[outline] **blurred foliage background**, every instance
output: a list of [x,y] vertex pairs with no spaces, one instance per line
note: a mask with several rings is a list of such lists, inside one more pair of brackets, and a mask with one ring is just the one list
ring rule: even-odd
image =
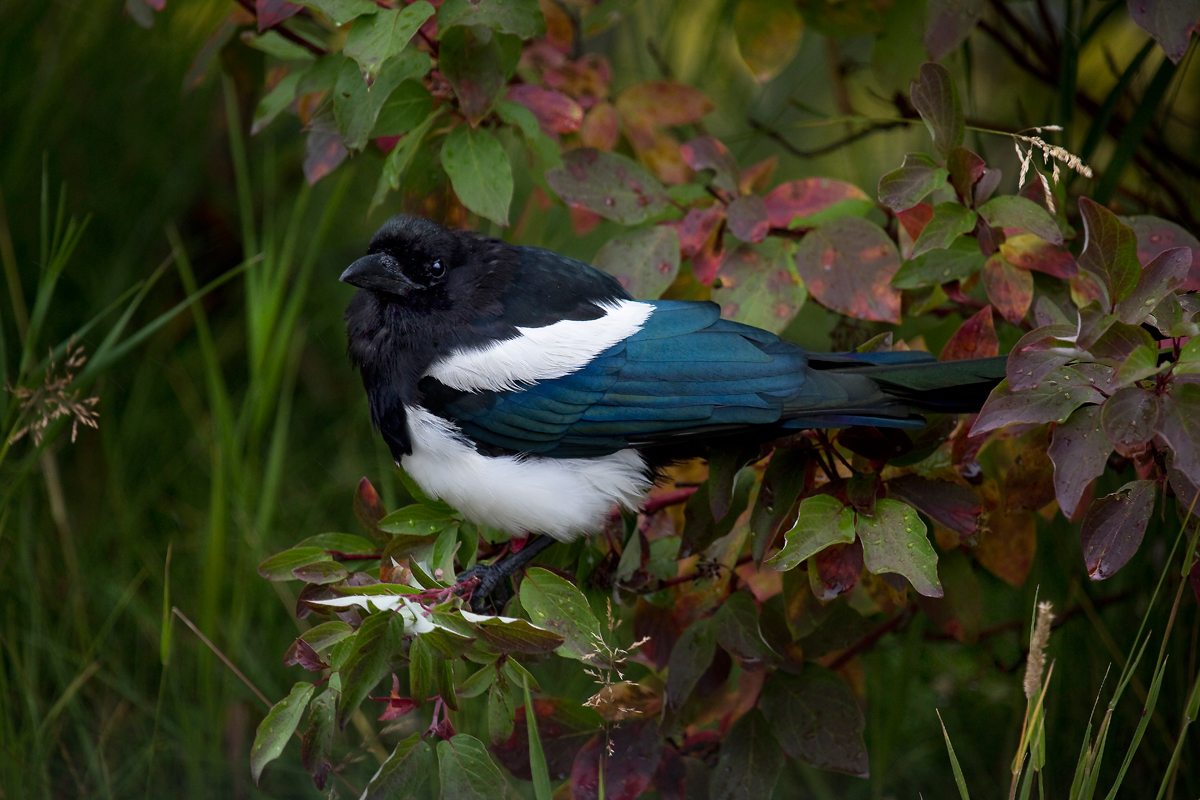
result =
[[[297,631],[288,589],[260,580],[254,568],[264,557],[314,532],[353,529],[352,491],[367,474],[393,509],[405,498],[382,443],[370,428],[364,395],[345,358],[341,313],[352,291],[335,280],[386,216],[400,209],[398,194],[367,213],[384,156],[372,147],[308,189],[299,123],[288,115],[250,140],[244,154],[231,147],[230,120],[246,129],[267,78],[267,57],[235,40],[206,62],[196,57],[232,9],[226,0],[171,2],[154,14],[138,0],[43,3],[0,0],[0,254],[10,277],[0,309],[6,377],[16,374],[26,333],[19,308],[34,308],[55,252],[55,217],[89,219],[54,286],[31,364],[102,314],[78,339],[99,366],[81,373],[80,389],[97,397],[98,429],[82,428],[73,444],[61,421],[45,449],[17,441],[0,468],[0,797],[311,797],[316,793],[295,756],[278,760],[259,789],[251,784],[247,751],[266,706],[190,632],[176,623],[167,651],[159,653],[168,607],[177,605],[273,703],[296,677],[278,656]],[[1065,788],[1109,664],[1121,665],[1177,528],[1168,518],[1120,575],[1099,585],[1088,582],[1073,528],[1039,519],[1037,559],[1020,592],[982,572],[981,637],[967,647],[918,619],[862,654],[859,686],[867,710],[871,776],[866,782],[788,764],[777,797],[957,797],[935,711],[939,707],[975,797],[1002,794],[1024,711],[1019,672],[1033,594],[1054,600],[1061,617],[1049,651],[1059,662],[1047,709],[1049,786]],[[838,115],[913,116],[904,99],[925,53],[923,0],[801,4],[809,21],[795,57],[777,77],[760,85],[737,54],[731,0],[645,0],[613,6],[621,21],[584,43],[611,61],[613,89],[668,75],[701,89],[716,105],[704,124],[746,165],[777,154],[777,180],[824,174],[872,190],[881,175],[928,142],[923,126],[825,124]],[[1061,123],[1065,142],[1104,172],[1131,122],[1147,127],[1107,200],[1118,213],[1155,213],[1197,231],[1200,199],[1200,77],[1193,46],[1154,105],[1140,105],[1164,58],[1118,1],[983,3],[982,22],[945,62],[957,74],[969,123],[1002,131]],[[1126,783],[1132,797],[1164,772],[1197,658],[1200,614],[1187,596],[1166,649],[1171,655],[1159,705]],[[612,222],[576,236],[565,207],[521,214],[533,185],[518,169],[512,216],[519,239],[587,260],[621,228]],[[784,335],[813,349],[852,346],[891,326],[840,321],[810,302]],[[968,133],[968,144],[1014,181],[1019,165],[1008,139]],[[938,349],[962,321],[953,316],[901,332]],[[1200,751],[1193,736],[1179,775],[1178,797],[1200,793]],[[1136,59],[1141,64],[1115,98],[1106,134],[1085,142],[1087,129]],[[1118,709],[1119,747],[1138,722],[1139,699]],[[376,768],[370,740],[350,754],[362,782]],[[561,691],[587,692],[586,677],[547,675]],[[143,299],[112,337],[133,286]],[[239,215],[238,170],[256,213]],[[1062,46],[1065,28],[1084,41],[1079,49]],[[1165,607],[1150,616],[1151,628],[1164,628]],[[228,278],[198,299],[195,289]],[[1143,696],[1148,672],[1131,685]]]

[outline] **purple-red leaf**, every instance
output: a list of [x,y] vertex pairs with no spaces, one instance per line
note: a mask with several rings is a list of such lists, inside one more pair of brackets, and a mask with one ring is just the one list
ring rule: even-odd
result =
[[835,544],[826,548],[808,559],[808,574],[813,595],[824,603],[852,589],[856,584],[864,566],[864,557],[862,543],[856,540],[849,544]]
[[[932,158],[923,153],[911,153],[906,155],[902,166],[882,176],[878,186],[879,201],[893,211],[900,212],[915,206],[926,196],[946,183],[949,173],[947,169],[938,165]],[[932,217],[932,207],[928,214]]]
[[627,225],[639,223],[666,208],[665,190],[661,182],[640,165],[624,156],[588,148],[581,148],[563,153],[564,168],[546,173],[547,183],[567,202],[579,205],[604,217]]
[[965,121],[961,104],[954,80],[948,69],[937,63],[927,62],[921,66],[918,79],[910,84],[910,95],[914,106],[920,115],[932,137],[935,149],[945,158],[956,148],[962,145],[965,133]]
[[695,256],[702,249],[725,216],[725,207],[719,203],[707,208],[690,208],[682,220],[665,224],[675,228],[677,232],[682,256],[688,258]]
[[1047,374],[1071,361],[1073,355],[1061,351],[1072,346],[1063,339],[1076,335],[1077,327],[1070,324],[1056,324],[1038,328],[1024,335],[1010,351],[1006,367],[1007,378],[1012,392],[1035,388]]
[[1150,215],[1126,217],[1122,219],[1137,235],[1137,258],[1144,267],[1164,251],[1176,247],[1188,247],[1192,252],[1192,260],[1188,278],[1182,289],[1186,291],[1200,290],[1200,240],[1178,224]]
[[1193,31],[1200,27],[1200,4],[1194,0],[1127,0],[1128,9],[1131,17],[1137,25],[1150,34],[1158,43],[1172,63],[1177,64],[1182,60],[1187,51]]
[[947,164],[950,174],[950,180],[963,204],[970,206],[973,200],[974,194],[973,190],[976,184],[983,176],[986,169],[986,162],[978,155],[964,147],[956,147],[947,158]]
[[730,232],[739,239],[745,242],[758,243],[765,239],[770,228],[770,223],[763,199],[755,195],[749,195],[738,198],[731,203],[726,211],[726,215]]
[[924,39],[925,49],[930,59],[939,60],[955,50],[964,42],[972,30],[982,17],[985,4],[983,0],[930,0],[926,12],[926,23]]
[[1129,324],[1139,324],[1148,317],[1166,296],[1183,286],[1187,281],[1193,257],[1191,249],[1184,247],[1176,247],[1162,252],[1143,268],[1139,282],[1130,295],[1118,303],[1115,310],[1122,322]]
[[1052,443],[1048,451],[1050,458],[1054,464],[1054,483],[1056,498],[1063,513],[1073,519],[1079,503],[1091,481],[1103,473],[1112,450],[1111,444],[1101,431],[1100,422],[1101,406],[1090,405],[1078,409],[1072,413],[1068,420],[1055,429]]
[[928,479],[911,473],[887,482],[889,496],[896,496],[926,514],[936,522],[965,536],[970,536],[975,532],[982,505],[978,497],[970,490],[956,483]]
[[306,150],[302,168],[306,179],[311,186],[333,171],[348,157],[349,153],[337,132],[313,129],[308,134],[306,141]]
[[712,184],[716,187],[735,194],[739,191],[738,181],[739,168],[736,160],[723,143],[714,137],[706,136],[692,140],[680,146],[680,153],[685,163],[694,171],[713,170],[714,174]]
[[1140,480],[1128,483],[1115,493],[1093,501],[1083,519],[1081,537],[1086,567],[1091,580],[1102,580],[1112,576],[1132,558],[1140,545],[1153,509],[1156,495],[1156,481]]
[[843,314],[861,319],[900,323],[900,292],[889,283],[900,266],[900,257],[895,245],[877,225],[857,217],[841,217],[813,230],[801,241],[796,253],[797,268],[810,293],[825,307]]
[[1141,271],[1136,252],[1137,238],[1132,229],[1121,222],[1113,212],[1088,198],[1080,196],[1078,203],[1085,230],[1085,247],[1079,258],[1080,267],[1095,275],[1107,289],[1110,302],[1116,303],[1128,296],[1137,285]]
[[[781,672],[773,673],[765,684],[759,705],[779,745],[787,755],[818,768],[863,777],[869,774],[868,756],[864,738],[865,720],[855,696],[838,674],[809,663],[801,675],[791,675]],[[769,797],[769,791],[765,794],[748,795],[752,797]]]
[[509,88],[506,98],[527,108],[533,113],[543,131],[558,134],[572,133],[580,129],[583,119],[583,109],[577,102],[561,92],[542,88],[533,84],[520,84]]
[[[258,33],[261,33],[298,13],[303,7],[286,0],[256,0],[255,7]],[[158,3],[157,11],[162,9],[162,4]]]
[[1022,269],[1039,271],[1059,278],[1068,279],[1078,274],[1078,266],[1070,252],[1064,247],[1052,244],[1036,234],[1026,233],[1008,237],[1000,246],[1000,252],[1009,263]]
[[316,650],[307,642],[302,639],[298,638],[293,643],[285,655],[284,662],[285,666],[299,665],[309,671],[316,672],[330,667],[320,657]]
[[1101,416],[1101,424],[1105,435],[1119,453],[1127,457],[1142,451],[1154,436],[1160,413],[1159,394],[1136,386],[1130,386],[1118,391],[1104,404]]
[[620,135],[619,120],[614,106],[609,102],[600,103],[588,110],[583,119],[580,134],[582,143],[585,147],[598,149],[604,151],[611,151],[617,145]]
[[[599,783],[601,764],[604,770],[604,797],[609,800],[636,800],[647,788],[654,775],[662,748],[662,742],[655,722],[626,722],[607,733],[596,734],[577,754],[571,771],[570,788],[572,800],[594,800],[599,797]],[[611,755],[605,752],[611,747]]]
[[[563,698],[541,697],[533,701],[534,714],[550,778],[556,781],[564,779],[569,775],[577,753],[584,744],[593,737],[602,720],[593,710],[579,706],[578,701]],[[513,732],[507,740],[490,748],[497,761],[516,777],[523,780],[531,780],[528,734],[526,724],[526,710],[524,704],[518,704],[515,711]]]
[[1193,383],[1182,383],[1172,387],[1171,391],[1161,396],[1157,430],[1170,446],[1174,456],[1173,466],[1195,485],[1200,486],[1200,386]]
[[1016,392],[1009,391],[1007,379],[995,388],[977,417],[972,429],[973,436],[1017,422],[1035,424],[1064,421],[1077,407],[1086,403],[1100,403],[1105,399],[1080,372],[1068,367],[1060,367],[1052,372],[1034,388]]

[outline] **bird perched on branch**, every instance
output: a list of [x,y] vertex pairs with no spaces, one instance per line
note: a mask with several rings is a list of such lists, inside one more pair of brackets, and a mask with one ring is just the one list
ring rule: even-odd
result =
[[712,302],[634,300],[614,278],[588,265],[541,248],[517,246],[466,231],[452,231],[426,219],[396,215],[374,235],[366,255],[348,267],[340,279],[359,288],[346,311],[349,355],[361,372],[372,416],[396,460],[425,492],[452,505],[468,519],[521,537],[541,533],[502,568],[477,572],[482,595],[550,544],[599,530],[615,506],[635,510],[653,484],[657,468],[704,453],[709,445],[752,437],[764,442],[800,429],[854,426],[922,427],[921,412],[975,412],[1004,373],[1004,358],[940,363],[922,352],[813,354],[766,331],[720,318],[720,308]]

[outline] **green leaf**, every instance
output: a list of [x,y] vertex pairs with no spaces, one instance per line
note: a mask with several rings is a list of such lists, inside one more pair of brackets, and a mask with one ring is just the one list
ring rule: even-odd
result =
[[303,735],[301,743],[301,760],[303,765],[313,778],[318,790],[323,790],[328,773],[332,765],[331,761],[335,728],[334,717],[337,701],[337,691],[329,687],[313,700],[309,710],[308,726]]
[[488,690],[497,677],[497,671],[494,665],[489,664],[484,666],[457,686],[455,691],[458,696],[465,699],[476,697]]
[[1112,385],[1123,387],[1150,377],[1169,367],[1167,362],[1160,366],[1158,362],[1159,353],[1156,347],[1142,344],[1134,348],[1119,367]]
[[1136,286],[1140,276],[1141,268],[1136,256],[1137,240],[1133,230],[1122,223],[1112,211],[1082,195],[1078,201],[1085,232],[1085,247],[1079,258],[1080,267],[1094,274],[1104,285],[1113,304],[1129,296]]
[[661,182],[639,164],[624,156],[588,148],[579,148],[563,153],[564,168],[547,173],[546,178],[551,188],[567,203],[581,206],[611,220],[627,225],[638,224],[662,212],[667,206],[666,191]]
[[708,795],[711,800],[759,800],[770,797],[784,765],[784,755],[761,712],[754,708],[738,719],[722,739],[717,765],[712,774]]
[[258,727],[250,755],[252,776],[256,786],[265,766],[280,755],[288,741],[296,731],[304,711],[316,688],[314,684],[303,682],[295,684],[288,696],[274,705]]
[[373,555],[379,552],[379,548],[372,542],[360,536],[342,533],[324,533],[305,538],[296,547],[318,547],[329,553],[335,553],[349,555]]
[[439,52],[439,69],[455,91],[461,111],[472,127],[476,126],[488,115],[503,92],[509,75],[516,62],[509,49],[509,39],[516,43],[519,56],[519,39],[494,32],[488,28],[479,26],[473,27],[455,26],[442,31]]
[[286,76],[268,93],[261,99],[254,113],[251,129],[251,135],[255,135],[263,129],[295,99],[300,80],[306,70],[302,69],[293,71]]
[[773,653],[765,641],[760,630],[758,609],[750,595],[743,592],[734,592],[721,605],[714,617],[717,641],[724,650],[737,658],[746,666],[756,665],[770,662],[773,658]]
[[404,135],[415,128],[428,117],[433,105],[432,95],[418,80],[405,80],[391,94],[380,110],[374,126],[371,131],[370,138]]
[[426,640],[424,636],[417,636],[412,641],[409,651],[409,694],[418,705],[422,704],[435,693],[434,688],[434,663],[435,655],[430,644]]
[[364,620],[353,641],[353,646],[339,670],[342,686],[342,696],[337,715],[338,727],[343,730],[350,717],[372,690],[391,670],[391,660],[401,649],[404,626],[402,616],[388,613],[377,613],[369,616]]
[[655,300],[674,282],[680,266],[680,253],[678,236],[674,228],[666,226],[651,226],[635,230],[606,242],[597,253],[592,262],[593,266],[617,278],[623,287],[636,299]]
[[481,741],[467,734],[458,734],[450,739],[438,742],[437,751],[442,792],[442,800],[493,800],[498,796],[504,796],[506,783],[502,774],[492,761]]
[[285,38],[275,30],[269,30],[257,36],[253,31],[246,30],[240,36],[242,42],[253,48],[284,61],[295,61],[299,60],[310,61],[314,60],[314,53],[304,47]]
[[723,317],[778,333],[782,332],[800,311],[807,299],[808,292],[796,271],[793,260],[794,247],[782,240],[774,239],[758,247],[743,245],[726,252],[716,273],[721,285],[715,285],[710,298],[721,306]]
[[473,129],[468,126],[458,126],[446,139],[441,148],[441,162],[460,201],[470,210],[503,226],[508,224],[509,206],[513,191],[512,169],[503,147],[490,131],[483,129]]
[[564,637],[564,641],[555,651],[558,655],[579,660],[584,660],[595,653],[601,637],[599,624],[583,594],[573,584],[545,569],[534,567],[527,571],[520,588],[521,605],[534,623],[556,632]]
[[801,502],[796,523],[787,533],[784,547],[766,563],[775,569],[785,571],[795,568],[803,561],[831,545],[838,543],[850,543],[854,541],[854,511],[830,495],[814,495]]
[[415,796],[417,791],[425,782],[433,769],[433,751],[421,732],[417,732],[400,741],[369,783],[362,800],[389,800],[393,798],[405,798]]
[[804,22],[794,3],[789,0],[740,0],[735,8],[733,18],[733,28],[739,54],[757,82],[766,83],[779,74],[792,60],[798,51],[804,30]]
[[665,693],[665,705],[675,711],[680,710],[711,663],[715,655],[717,643],[715,625],[711,618],[700,618],[684,630],[672,649],[669,660]]
[[537,185],[547,191],[548,187],[543,174],[551,170],[561,169],[563,164],[560,146],[556,140],[542,131],[537,118],[529,108],[509,100],[499,100],[495,106],[496,112],[503,122],[519,129],[531,154],[538,160],[538,171],[531,176]]
[[892,286],[899,289],[914,289],[927,286],[937,286],[957,280],[961,280],[980,271],[986,262],[975,239],[968,237],[959,237],[946,249],[935,249],[903,264],[891,279]]
[[259,565],[258,572],[261,577],[270,581],[285,581],[294,579],[293,570],[319,561],[333,561],[323,548],[319,547],[304,546],[290,549],[268,558]]
[[930,157],[923,153],[911,153],[906,155],[902,167],[884,175],[880,180],[878,187],[878,196],[881,203],[894,211],[904,211],[916,205],[930,193],[945,185],[949,176],[948,170],[940,166]]
[[463,617],[474,625],[484,639],[502,652],[513,652],[536,655],[555,650],[564,644],[564,636],[533,624],[526,620],[516,618],[479,616],[462,610]]
[[459,523],[459,519],[446,510],[415,504],[404,507],[385,516],[378,524],[382,530],[395,535],[405,534],[427,536],[438,533],[446,528]]
[[913,244],[913,257],[919,256],[934,249],[947,249],[962,235],[974,229],[978,218],[977,213],[953,201],[935,205],[933,217]]
[[316,626],[302,633],[300,637],[315,650],[320,651],[327,649],[355,634],[355,629],[348,624],[339,620],[333,620]]
[[537,0],[501,0],[497,2],[481,2],[469,0],[445,0],[438,12],[438,29],[443,31],[455,25],[469,26],[483,25],[500,32],[516,35],[524,39],[533,39],[545,34],[545,22]]
[[357,18],[354,22],[343,49],[343,53],[356,61],[368,86],[375,81],[386,61],[404,50],[408,42],[426,20],[436,12],[426,0],[417,0],[404,8],[380,9],[374,14]]
[[365,146],[383,107],[391,94],[404,81],[422,76],[429,70],[430,62],[428,55],[415,50],[409,50],[385,62],[371,85],[364,82],[355,64],[348,59],[344,62],[338,76],[333,95],[334,112],[344,144],[349,150],[362,150]]
[[342,580],[348,576],[349,572],[344,566],[333,561],[316,561],[293,569],[292,574],[294,578],[311,584],[320,585],[335,583]]
[[1100,403],[1105,399],[1080,372],[1069,367],[1059,367],[1051,372],[1037,387],[1017,392],[1009,391],[1007,378],[995,388],[982,409],[972,429],[972,434],[978,434],[1018,422],[1039,424],[1049,422],[1062,422],[1078,407],[1086,403]]
[[1005,228],[1015,228],[1028,232],[1056,245],[1062,245],[1064,240],[1060,229],[1055,221],[1043,207],[1023,197],[1006,195],[996,197],[983,204],[977,212],[991,226]]
[[761,482],[759,491],[750,520],[750,526],[753,533],[753,554],[756,560],[761,561],[771,537],[787,520],[803,487],[810,458],[809,451],[801,448],[776,448],[773,452]]
[[858,514],[854,529],[863,546],[865,567],[874,574],[895,573],[905,576],[920,594],[930,597],[942,597],[942,592],[937,573],[937,555],[928,540],[926,527],[915,510],[906,504],[889,499],[877,500],[874,518]]
[[536,713],[533,705],[528,680],[522,682],[529,752],[529,763],[534,790],[535,800],[551,800],[552,794],[549,780],[548,767],[538,731]]
[[[378,181],[376,190],[371,202],[370,211],[383,202],[389,189],[399,189],[407,172],[431,128],[444,113],[444,109],[434,109],[421,124],[405,135],[391,152],[386,160]],[[402,470],[397,470],[402,474]]]
[[925,123],[932,137],[935,149],[944,157],[948,157],[953,150],[963,144],[965,132],[965,120],[955,81],[947,69],[940,64],[928,62],[921,66],[918,79],[910,85],[910,95],[914,106]]
[[759,706],[781,748],[788,756],[818,768],[866,778],[869,772],[868,756],[864,740],[865,720],[857,700],[844,681],[831,671],[810,663],[799,676],[776,671],[764,685]]
[[684,508],[685,526],[679,552],[680,557],[686,557],[704,550],[715,541],[729,533],[748,503],[749,495],[755,479],[753,468],[743,468],[735,475],[732,500],[729,505],[729,510],[719,522],[714,520],[708,493],[713,490],[710,482],[705,482],[688,500]]
[[506,680],[496,680],[489,689],[487,709],[488,730],[490,739],[493,745],[497,745],[508,739],[513,734],[515,710],[515,700]]
[[374,14],[380,10],[379,6],[369,0],[292,0],[299,4],[322,13],[339,27],[362,15]]

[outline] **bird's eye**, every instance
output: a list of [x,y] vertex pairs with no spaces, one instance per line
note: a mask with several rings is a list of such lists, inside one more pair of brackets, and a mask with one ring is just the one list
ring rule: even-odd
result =
[[429,268],[429,275],[433,278],[442,278],[445,274],[445,268],[440,260],[432,262]]

